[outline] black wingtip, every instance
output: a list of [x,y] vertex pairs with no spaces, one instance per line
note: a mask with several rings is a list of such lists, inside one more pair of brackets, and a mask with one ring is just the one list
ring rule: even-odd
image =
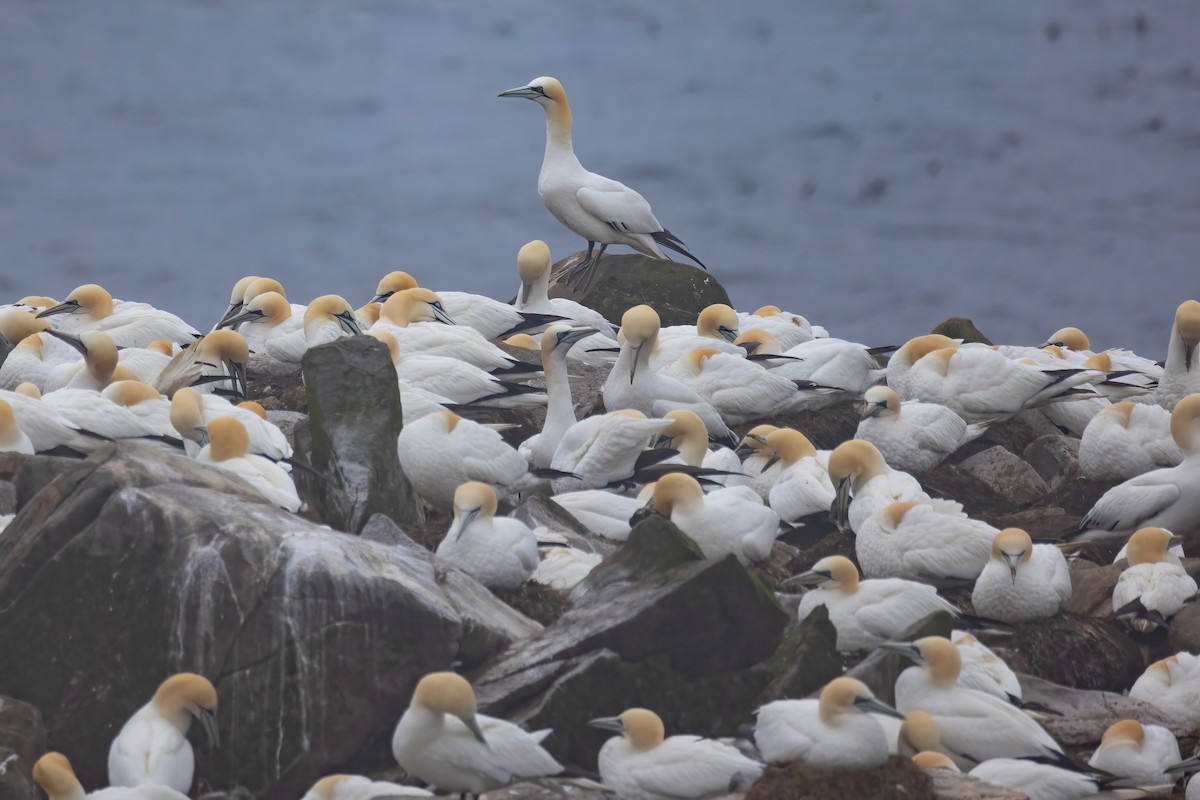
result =
[[678,253],[693,261],[702,268],[706,270],[708,269],[706,265],[686,249],[683,242],[675,236],[668,230],[663,230],[652,234],[652,238],[660,245]]

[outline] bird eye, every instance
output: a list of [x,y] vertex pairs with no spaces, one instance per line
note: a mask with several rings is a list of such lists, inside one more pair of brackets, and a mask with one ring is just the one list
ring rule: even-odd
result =
[[543,87],[539,86],[534,86],[530,87],[538,94],[545,95],[545,91]]

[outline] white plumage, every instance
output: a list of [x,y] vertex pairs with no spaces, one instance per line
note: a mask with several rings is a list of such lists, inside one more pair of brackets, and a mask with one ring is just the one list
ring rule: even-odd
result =
[[388,800],[413,797],[432,797],[432,792],[415,787],[380,781],[373,781],[369,778],[356,775],[332,775],[321,779],[305,794],[302,800]]
[[779,519],[776,513],[762,504],[761,499],[748,487],[723,488],[706,495],[693,477],[680,473],[670,473],[656,481],[652,501],[658,512],[665,515],[698,545],[706,558],[720,558],[731,553],[744,565],[765,559],[779,533]]
[[1148,631],[1165,622],[1183,607],[1184,603],[1197,593],[1197,582],[1185,571],[1178,558],[1168,554],[1168,548],[1175,543],[1171,533],[1160,528],[1145,528],[1133,533],[1126,550],[1129,566],[1121,573],[1113,590],[1112,605],[1115,614],[1132,614],[1137,617],[1133,625],[1140,630]]
[[1002,658],[972,635],[962,630],[953,630],[951,634],[951,640],[958,650],[961,662],[961,668],[957,683],[962,686],[978,690],[1011,702],[1022,700],[1023,690],[1016,674]]
[[1072,583],[1068,565],[1061,551],[1053,545],[1034,545],[1026,532],[1016,528],[1008,528],[996,534],[992,545],[990,558],[977,579],[972,594],[972,604],[977,614],[1009,623],[1018,623],[1055,615],[1072,594]]
[[1175,655],[1156,662],[1146,669],[1129,690],[1129,697],[1157,708],[1171,724],[1190,730],[1200,725],[1200,656],[1181,651]]
[[895,469],[916,472],[925,472],[936,467],[960,448],[984,433],[989,423],[968,424],[952,410],[941,405],[913,400],[902,403],[898,394],[889,387],[876,386],[868,389],[864,395],[863,418],[856,431],[855,438],[871,442],[880,451],[888,465]]
[[1157,401],[1163,407],[1171,411],[1185,397],[1200,391],[1200,302],[1188,299],[1177,308],[1168,345],[1167,356],[1157,390]]
[[894,577],[916,580],[973,579],[979,576],[987,563],[996,529],[984,522],[971,519],[962,511],[962,506],[954,501],[932,499],[895,503],[882,507],[860,525],[855,542],[856,554],[865,575],[872,578]]
[[[907,473],[892,469],[875,446],[868,442],[856,439],[841,443],[830,455],[827,470],[837,493],[835,507],[840,517],[846,513],[850,529],[859,532],[863,525],[876,511],[897,502],[922,501],[930,499],[917,480]],[[843,511],[848,501],[848,513]],[[876,576],[868,571],[870,577]]]
[[601,488],[615,482],[627,480],[634,475],[636,462],[652,439],[672,423],[668,419],[648,419],[638,411],[624,410],[586,418],[575,423],[563,434],[550,465],[552,469],[577,476],[554,479],[554,488],[556,492]]
[[1012,789],[1022,793],[1031,800],[1082,800],[1099,796],[1101,786],[1097,778],[1081,773],[1046,764],[1011,758],[993,758],[969,770],[969,775],[985,783]]
[[537,541],[533,531],[521,521],[505,517],[496,518],[497,502],[495,491],[488,484],[471,481],[458,486],[454,495],[452,524],[436,551],[438,556],[459,567],[490,588],[515,589],[524,584],[538,565]]
[[1170,425],[1171,413],[1160,406],[1122,402],[1110,406],[1093,417],[1083,432],[1079,447],[1078,459],[1081,472],[1088,479],[1100,481],[1126,480],[1159,468],[1175,466],[1182,461],[1183,455],[1171,435]]
[[621,494],[614,491],[600,490],[587,490],[555,494],[551,500],[589,530],[612,541],[624,542],[628,537],[631,529],[629,519],[650,501],[653,493],[653,484],[647,484],[636,496]]
[[1113,723],[1104,733],[1100,744],[1088,761],[1088,765],[1118,776],[1134,779],[1148,783],[1173,784],[1176,777],[1167,774],[1167,769],[1177,765],[1183,760],[1175,735],[1162,726],[1141,723],[1130,718]]

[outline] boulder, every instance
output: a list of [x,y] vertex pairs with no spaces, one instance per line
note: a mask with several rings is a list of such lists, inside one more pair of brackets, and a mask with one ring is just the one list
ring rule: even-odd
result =
[[466,575],[437,565],[431,554],[413,544],[388,545],[338,533],[281,511],[225,474],[143,444],[119,443],[75,464],[31,499],[0,541],[0,651],[0,692],[20,697],[42,709],[51,743],[69,755],[84,785],[104,785],[108,744],[128,716],[148,700],[164,677],[179,671],[199,672],[214,681],[220,698],[221,750],[197,747],[196,793],[240,787],[269,800],[299,797],[321,775],[340,770],[355,758],[378,767],[390,761],[387,742],[417,680],[429,671],[446,669],[459,660],[467,669],[539,627],[502,604]]
[[931,334],[940,334],[953,339],[958,339],[965,343],[982,343],[988,345],[993,343],[974,324],[969,318],[957,317],[951,317],[933,328]]
[[956,462],[994,446],[1001,446],[1018,456],[1022,456],[1026,449],[1040,437],[1048,435],[1061,435],[1062,432],[1040,413],[1035,410],[1028,413],[1024,412],[989,426],[985,433],[962,448],[955,454],[950,457],[950,461]]
[[966,774],[949,769],[933,769],[925,771],[932,784],[932,799],[937,800],[1027,800],[1027,795],[1018,791],[985,783]]
[[565,297],[594,309],[618,325],[625,311],[638,304],[648,304],[657,311],[663,326],[687,324],[695,324],[699,312],[709,305],[718,303],[731,304],[727,292],[708,271],[686,263],[656,259],[639,254],[604,255],[596,266],[590,284],[586,289],[567,286],[559,280],[563,273],[582,261],[587,253],[578,252],[554,264],[549,292],[551,297]]
[[370,336],[345,337],[307,350],[302,360],[307,396],[309,419],[296,425],[297,453],[311,464],[316,474],[301,469],[294,473],[300,494],[317,512],[322,520],[339,531],[359,532],[373,514],[382,512],[400,524],[416,520],[415,495],[399,467],[396,442],[402,427],[399,389],[387,347]]
[[35,800],[41,795],[31,777],[32,768],[37,759],[46,751],[46,734],[40,711],[32,705],[6,696],[0,696],[0,798],[7,800]]
[[1174,653],[1182,651],[1186,651],[1191,653],[1200,652],[1200,603],[1193,601],[1184,605],[1182,609],[1171,618],[1168,630],[1169,649]]
[[1118,692],[1129,688],[1146,666],[1144,655],[1121,625],[1116,621],[1061,612],[1055,616],[1015,626],[1010,648],[1012,667],[1061,685],[1076,688]]
[[791,427],[804,433],[817,449],[832,449],[844,441],[854,438],[860,419],[859,404],[853,401],[847,401],[834,404],[825,408],[785,413],[749,422],[736,428],[738,434],[744,436],[746,432],[759,424],[766,423],[782,427]]
[[692,541],[667,520],[655,516],[636,525],[627,541],[595,569],[574,591],[575,606],[541,633],[513,645],[474,677],[481,710],[537,728],[552,727],[556,730],[544,745],[559,758],[591,768],[606,735],[585,726],[590,718],[615,715],[629,707],[648,706],[660,713],[669,730],[708,735],[728,734],[748,719],[770,677],[765,671],[749,669],[775,652],[788,618],[771,595],[734,557],[705,561]]
[[795,763],[780,767],[769,767],[746,795],[746,800],[861,800],[866,797],[875,800],[907,800],[933,797],[930,777],[908,758],[893,755],[885,764],[873,768],[846,770],[822,770]]
[[1048,487],[1052,489],[1077,472],[1080,440],[1070,436],[1050,434],[1041,436],[1024,449],[1022,457],[1046,483]]
[[1048,492],[1050,487],[1027,462],[1003,447],[996,446],[969,457],[958,464],[958,469],[978,478],[1004,499],[1014,509],[1030,505]]
[[1113,692],[1075,689],[1025,674],[1019,674],[1024,702],[1046,709],[1053,713],[1043,715],[1042,724],[1055,738],[1068,747],[1079,747],[1097,744],[1109,726],[1122,719],[1136,719],[1146,724],[1154,724],[1169,728],[1177,735],[1188,735],[1192,731],[1171,724],[1161,711],[1154,707]]
[[1099,565],[1080,559],[1076,559],[1069,562],[1072,584],[1072,597],[1063,607],[1065,611],[1086,616],[1112,617],[1112,593],[1120,574],[1128,566],[1124,558],[1115,564]]

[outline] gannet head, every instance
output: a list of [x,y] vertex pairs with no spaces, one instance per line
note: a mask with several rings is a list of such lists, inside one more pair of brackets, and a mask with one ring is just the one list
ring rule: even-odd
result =
[[910,339],[892,355],[889,363],[894,363],[905,366],[910,366],[926,355],[936,350],[956,346],[955,341],[941,334],[929,334]]
[[67,758],[59,752],[46,752],[34,765],[32,772],[33,779],[46,793],[51,800],[83,800],[84,791]]
[[642,752],[654,749],[663,743],[665,736],[665,727],[660,717],[652,711],[640,708],[633,708],[625,711],[617,717],[592,719],[587,723],[590,727],[617,732],[626,736],[633,751]]
[[15,416],[10,405],[6,400],[0,399],[0,442],[4,442],[16,437],[20,430],[17,425]]
[[720,350],[713,348],[697,348],[689,351],[684,355],[681,361],[691,375],[698,375],[703,371],[705,362],[712,357],[721,354]]
[[439,424],[444,428],[444,432],[448,434],[453,431],[463,418],[449,411],[442,411],[429,415],[435,423]]
[[1122,747],[1131,747],[1140,751],[1145,743],[1145,728],[1139,721],[1132,719],[1124,719],[1110,725],[1102,735],[1100,750],[1109,750]]
[[366,326],[373,326],[379,319],[382,306],[381,302],[369,302],[358,308],[355,312],[360,321],[360,324],[365,322]]
[[228,319],[241,312],[245,304],[245,296],[251,284],[259,280],[259,276],[247,275],[236,281],[231,291],[228,308],[214,327],[218,329],[222,327]]
[[630,370],[630,382],[633,383],[641,356],[642,350],[648,343],[652,353],[656,344],[661,324],[659,316],[655,310],[648,305],[639,305],[630,308],[622,316],[620,335],[624,337],[624,344],[631,348],[634,354]]
[[143,382],[136,380],[125,380],[115,382],[106,387],[102,394],[112,402],[124,407],[131,407],[150,399],[162,399],[163,397],[155,388]]
[[[268,291],[258,295],[246,302],[242,311],[225,321],[224,327],[231,328],[243,323],[279,325],[291,317],[291,307],[284,295],[275,291]],[[267,279],[259,279],[258,283]]]
[[1097,416],[1105,414],[1107,419],[1111,419],[1126,428],[1128,427],[1135,404],[1128,401],[1114,403],[1102,409]]
[[269,420],[265,409],[260,403],[253,401],[244,401],[237,404],[236,407],[250,412],[264,421]]
[[1038,346],[1043,348],[1051,346],[1068,349],[1077,352],[1090,350],[1090,340],[1083,331],[1075,327],[1066,327],[1060,329],[1050,336],[1044,343]]
[[333,800],[336,787],[340,784],[350,779],[352,776],[344,774],[336,774],[323,777],[316,782],[307,793],[306,797],[316,797],[322,800]]
[[768,331],[757,328],[752,328],[741,331],[734,340],[735,344],[746,350],[748,354],[761,355],[778,355],[782,353],[778,339]]
[[58,304],[57,300],[51,297],[45,296],[32,295],[23,297],[14,303],[14,305],[29,308],[45,308]]
[[940,731],[934,719],[926,712],[919,710],[914,710],[907,715],[901,725],[899,737],[902,741],[906,741],[913,750],[918,752],[936,750],[940,745]]
[[410,708],[419,709],[436,714],[450,714],[460,719],[468,728],[479,742],[487,744],[476,718],[476,700],[472,687],[466,679],[452,672],[437,672],[428,674],[419,681],[410,703]]
[[786,468],[806,457],[816,458],[817,450],[811,442],[804,434],[797,430],[784,427],[767,434],[766,443]]
[[547,357],[552,353],[556,351],[566,354],[574,344],[595,333],[594,329],[587,327],[575,327],[565,324],[553,324],[542,333],[540,347],[543,357]]
[[273,292],[283,296],[286,300],[287,295],[281,283],[275,279],[267,277],[259,277],[248,283],[242,297],[243,305],[247,305],[255,298],[261,295],[269,292]]
[[671,424],[659,432],[659,438],[670,442],[680,452],[680,456],[687,465],[700,468],[708,451],[708,434],[705,424],[695,412],[687,409],[675,409],[666,413],[663,418],[671,420]]
[[43,341],[40,334],[34,334],[21,339],[14,350],[20,349],[39,359],[43,358]]
[[893,417],[899,415],[901,410],[901,401],[899,395],[890,387],[880,385],[870,387],[864,394],[864,401],[860,416],[865,419],[872,417]]
[[751,429],[741,440],[735,453],[740,457],[744,458],[752,453],[757,453],[769,449],[766,444],[766,437],[779,427],[769,424],[760,424]]
[[218,462],[245,456],[249,446],[249,436],[244,424],[238,419],[231,417],[220,417],[212,420],[208,423],[209,451],[211,459]]
[[910,643],[900,642],[884,642],[881,647],[897,652],[925,667],[935,682],[943,686],[953,685],[957,679],[961,670],[961,657],[956,646],[947,638],[936,636],[929,636]]
[[861,713],[874,712],[900,719],[905,719],[898,711],[876,699],[868,687],[860,681],[849,677],[839,677],[829,682],[821,691],[819,697],[819,714],[824,723],[834,725],[839,715],[856,711]]
[[782,311],[780,307],[776,305],[764,305],[753,312],[753,316],[764,317],[776,316],[782,313]]
[[15,393],[34,399],[41,399],[41,391],[35,384],[28,382],[23,382],[17,386],[14,390]]
[[549,108],[559,103],[566,103],[567,95],[560,82],[553,77],[543,76],[530,81],[526,86],[519,87],[502,92],[497,96],[523,98],[533,100],[544,107]]
[[828,474],[836,489],[836,494],[833,508],[840,528],[846,528],[851,490],[856,489],[875,476],[886,472],[887,465],[880,451],[872,444],[866,440],[854,439],[842,443],[832,451],[828,464]]
[[467,529],[475,519],[491,520],[497,511],[498,501],[494,489],[488,484],[476,481],[471,481],[459,485],[455,490],[453,503],[454,509],[453,513],[454,519],[460,531]]
[[1168,548],[1182,542],[1183,538],[1175,535],[1164,529],[1156,527],[1147,527],[1136,531],[1129,539],[1126,551],[1126,556],[1130,567],[1144,563],[1161,563],[1166,561]]
[[111,315],[113,308],[113,301],[111,295],[101,286],[94,284],[87,284],[78,287],[71,292],[63,302],[45,309],[36,315],[40,318],[61,314],[85,314],[94,320],[100,320]]
[[916,754],[912,757],[912,761],[919,767],[923,769],[942,768],[949,769],[956,772],[960,771],[952,759],[940,752],[928,751],[923,751]]
[[1172,667],[1177,666],[1179,661],[1177,654],[1165,658],[1155,662],[1148,667],[1144,675],[1153,676],[1167,686],[1172,685]]
[[699,483],[692,477],[683,473],[669,473],[661,478],[656,482],[652,500],[655,510],[660,514],[669,517],[677,507],[686,511],[702,504],[704,499],[703,491]]
[[516,333],[505,339],[503,343],[512,347],[534,351],[541,352],[542,348],[542,344],[536,339],[528,333]]
[[249,359],[249,348],[245,337],[239,332],[229,329],[220,329],[205,335],[193,346],[197,348],[201,360],[214,365],[219,364],[223,366],[231,377],[234,393],[242,397],[246,397],[246,370]]
[[199,720],[212,746],[219,746],[219,735],[216,719],[218,702],[216,689],[206,677],[192,673],[179,673],[168,678],[158,687],[153,700],[154,707],[166,718],[178,724],[187,718],[188,713]]
[[385,301],[381,310],[381,318],[399,327],[405,327],[411,323],[424,322],[440,322],[446,324],[455,324],[446,311],[440,297],[431,290],[417,287],[397,291]]
[[173,343],[165,339],[157,339],[148,344],[146,349],[160,353],[169,357],[174,355],[174,347]]
[[823,558],[814,564],[811,569],[784,581],[784,586],[803,585],[817,586],[823,589],[838,590],[849,596],[858,590],[859,582],[859,573],[857,567],[846,557],[836,555]]
[[737,338],[739,331],[740,321],[736,311],[726,304],[712,304],[701,310],[697,318],[697,333],[701,336],[722,339],[729,342],[734,342]]
[[1171,414],[1170,427],[1172,436],[1177,445],[1184,454],[1191,454],[1200,442],[1197,441],[1197,420],[1200,420],[1200,392],[1185,397],[1177,403]]
[[14,345],[30,336],[50,329],[50,324],[32,313],[21,309],[13,308],[0,311],[0,337],[7,341],[10,345]]
[[345,299],[337,295],[324,295],[316,298],[308,305],[304,317],[304,326],[307,331],[310,325],[315,325],[322,321],[332,320],[348,335],[358,335],[362,333],[354,313],[353,309]]
[[541,240],[533,240],[520,248],[517,258],[518,271],[521,283],[519,303],[523,304],[528,301],[529,295],[535,283],[549,273],[552,263],[551,251],[546,243]]
[[371,330],[365,334],[372,337],[383,343],[388,349],[393,366],[399,362],[401,352],[398,340],[390,332],[382,330]]
[[[86,331],[76,336],[51,330],[47,334],[66,342],[82,354],[88,371],[100,382],[107,384],[118,370],[118,350],[111,337],[103,331]],[[122,379],[135,377],[125,369],[117,378]]]
[[395,293],[409,289],[418,288],[418,283],[409,273],[402,271],[393,271],[384,276],[377,285],[376,292],[371,301],[373,303],[383,303]]
[[1107,373],[1113,371],[1113,366],[1111,357],[1108,352],[1101,352],[1087,358],[1083,363],[1084,368],[1096,370]]
[[1176,313],[1172,334],[1173,338],[1178,335],[1184,346],[1184,364],[1185,370],[1189,370],[1198,344],[1200,344],[1200,302],[1193,300],[1188,300],[1178,306]]
[[1020,564],[1029,561],[1032,555],[1033,544],[1031,538],[1024,530],[1017,528],[1007,528],[998,532],[994,537],[991,550],[991,560],[1000,562],[1009,568],[1014,585],[1016,580],[1017,570]]

